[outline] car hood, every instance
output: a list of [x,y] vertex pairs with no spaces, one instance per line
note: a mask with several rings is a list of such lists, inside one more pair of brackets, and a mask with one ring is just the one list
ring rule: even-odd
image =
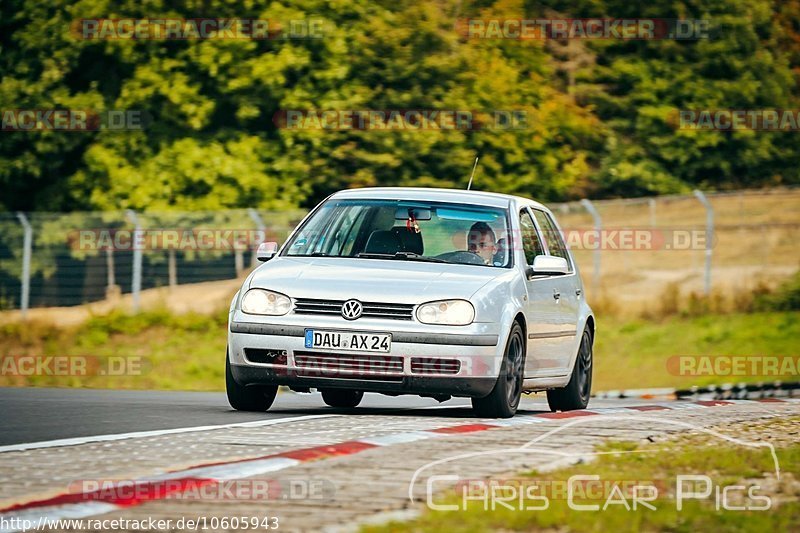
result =
[[249,287],[270,289],[294,298],[308,298],[344,300],[352,298],[370,302],[408,303],[412,304],[441,299],[467,299],[487,283],[504,273],[508,273],[508,269],[477,266],[418,262],[399,260],[361,259],[351,258],[297,258],[277,257],[260,267],[251,275]]

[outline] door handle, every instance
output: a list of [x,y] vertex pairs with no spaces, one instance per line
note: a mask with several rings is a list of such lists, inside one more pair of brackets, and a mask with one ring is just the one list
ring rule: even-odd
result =
[[553,296],[555,300],[559,300],[561,295],[558,291],[554,289]]

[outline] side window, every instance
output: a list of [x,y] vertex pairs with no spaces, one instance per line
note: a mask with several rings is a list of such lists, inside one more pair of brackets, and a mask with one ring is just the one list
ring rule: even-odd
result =
[[526,260],[529,265],[533,265],[534,259],[537,255],[544,255],[544,251],[533,221],[527,211],[523,210],[520,213],[520,221],[521,237]]
[[549,251],[551,255],[564,258],[567,262],[571,269],[572,265],[562,236],[556,227],[551,217],[544,212],[534,209],[533,212],[537,222],[542,230],[544,238],[548,246]]

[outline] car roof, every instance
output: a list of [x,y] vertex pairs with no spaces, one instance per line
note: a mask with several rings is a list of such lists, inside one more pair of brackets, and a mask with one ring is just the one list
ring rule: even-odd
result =
[[331,198],[344,199],[373,199],[434,201],[460,203],[507,208],[510,202],[519,205],[527,205],[540,208],[547,209],[543,204],[523,197],[498,193],[471,190],[434,188],[397,187],[376,187],[368,188],[346,189],[333,194]]

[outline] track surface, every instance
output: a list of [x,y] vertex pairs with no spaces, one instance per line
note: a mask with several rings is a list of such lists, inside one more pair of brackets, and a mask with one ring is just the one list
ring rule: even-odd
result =
[[[440,404],[432,400],[367,394],[360,409],[338,410],[325,407],[319,394],[280,394],[269,413],[237,413],[228,407],[224,394],[206,393],[56,389],[0,389],[3,415],[0,419],[0,519],[84,518],[91,517],[147,520],[157,516],[175,521],[185,517],[274,517],[283,531],[317,531],[332,527],[351,531],[360,524],[389,516],[404,518],[425,508],[433,477],[458,475],[462,479],[479,479],[535,469],[540,472],[568,464],[584,464],[591,475],[591,453],[607,439],[651,442],[709,428],[725,429],[800,415],[800,400],[723,401],[593,400],[587,410],[550,414],[543,397],[523,399],[518,415],[510,420],[476,419],[464,398]],[[267,483],[270,491],[254,499],[246,491]],[[705,432],[710,445],[716,440],[738,436],[737,428],[728,436]],[[188,481],[221,491],[195,494]],[[323,489],[315,493],[292,490],[295,486]],[[242,496],[228,497],[230,488],[245,490]],[[133,486],[138,490],[133,500],[123,491]],[[112,488],[97,492],[99,481]],[[436,494],[448,486],[436,481]],[[52,525],[41,530],[64,530]]]
[[[0,404],[4,413],[0,420],[0,446],[93,436],[219,425],[322,414],[336,414],[425,416],[433,408],[437,417],[472,418],[469,399],[459,398],[440,403],[432,399],[413,396],[390,397],[378,394],[367,393],[357,410],[338,410],[326,406],[318,393],[310,394],[280,394],[270,410],[264,413],[239,412],[230,408],[224,393],[161,391],[145,391],[27,388],[0,388]],[[544,395],[524,397],[519,414],[548,411]],[[648,403],[635,400],[611,400],[593,399],[589,407],[608,407]]]

